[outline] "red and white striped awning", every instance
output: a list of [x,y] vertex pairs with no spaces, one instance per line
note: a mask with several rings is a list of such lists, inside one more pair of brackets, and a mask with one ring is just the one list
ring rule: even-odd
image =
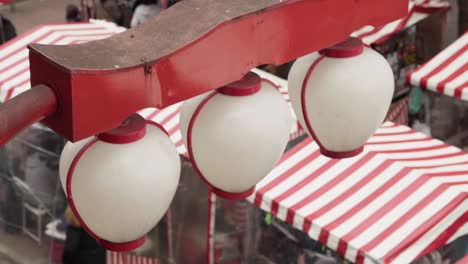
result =
[[54,24],[39,26],[0,46],[0,102],[3,102],[20,93],[30,88],[30,76],[27,44],[31,43],[51,44],[60,45],[66,45],[87,42],[100,39],[105,38],[125,30],[124,28],[120,27],[113,23],[95,20],[88,23]]
[[154,258],[153,258],[124,253],[118,252],[108,252],[106,258],[106,264],[158,264],[161,262]]
[[429,61],[407,75],[407,78],[411,85],[416,86],[436,92],[455,97],[464,100],[468,100],[468,73],[468,31],[465,34]]
[[409,12],[407,16],[401,19],[397,20],[393,22],[380,27],[366,26],[356,31],[351,35],[360,38],[364,41],[363,42],[369,45],[374,44],[379,44],[391,37],[393,35],[399,32],[404,29],[408,28],[414,25],[420,21],[428,17],[431,13],[442,10],[446,10],[450,8],[450,3],[445,0],[414,0],[410,1],[409,8]]
[[270,212],[279,218],[308,233],[310,237],[321,242],[353,262],[362,263],[407,263],[443,245],[468,232],[465,225],[468,220],[468,154],[457,148],[414,131],[407,127],[386,122],[369,141],[363,154],[353,158],[341,160],[330,159],[321,155],[318,146],[308,139],[286,153],[276,168],[257,186],[257,191],[248,199],[264,210]]

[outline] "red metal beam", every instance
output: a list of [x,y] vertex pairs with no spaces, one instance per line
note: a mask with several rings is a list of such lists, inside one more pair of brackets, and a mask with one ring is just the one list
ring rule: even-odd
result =
[[148,23],[107,39],[78,45],[66,46],[51,46],[35,44],[30,46],[31,85],[45,84],[53,89],[59,101],[58,111],[44,121],[52,129],[74,142],[114,127],[138,110],[148,107],[165,107],[240,79],[251,69],[261,64],[281,64],[346,39],[351,32],[365,25],[379,26],[405,16],[409,0],[237,0],[191,0],[178,3]]
[[21,94],[13,99],[6,102],[0,106],[0,145],[2,145],[24,129],[52,114],[56,112],[57,108],[57,102],[56,97],[53,92],[49,87],[43,85],[39,85],[33,89],[28,91],[28,92]]

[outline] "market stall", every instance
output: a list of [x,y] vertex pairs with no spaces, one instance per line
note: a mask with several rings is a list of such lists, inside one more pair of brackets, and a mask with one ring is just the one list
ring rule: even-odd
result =
[[431,0],[410,1],[409,13],[406,17],[388,24],[382,27],[376,27],[368,26],[354,32],[353,35],[362,39],[364,43],[370,45],[377,51],[385,56],[392,67],[394,73],[396,85],[395,93],[388,119],[401,124],[409,124],[408,111],[410,87],[407,83],[405,78],[407,73],[415,69],[420,62],[426,60],[426,49],[431,50],[442,44],[442,38],[428,40],[426,36],[428,32],[424,28],[420,28],[420,25],[428,23],[432,25],[431,31],[445,31],[444,26],[446,23],[445,13],[450,9],[450,3],[447,1]]
[[395,21],[381,27],[366,26],[354,32],[352,35],[361,38],[363,42],[369,45],[376,44],[380,44],[387,40],[394,35],[402,31],[415,25],[419,22],[427,18],[432,14],[439,11],[445,11],[450,9],[450,4],[448,1],[440,0],[415,0],[410,2],[409,11],[408,15],[404,18]]
[[313,239],[320,242],[353,262],[362,263],[408,263],[440,247],[465,233],[467,206],[465,191],[468,154],[455,147],[447,145],[438,140],[430,138],[407,127],[386,122],[367,143],[365,153],[351,159],[335,160],[321,156],[315,143],[307,139],[285,154],[281,162],[257,187],[257,191],[249,200],[259,207],[305,232]]
[[468,70],[468,32],[431,59],[407,75],[408,83],[417,88],[420,88],[426,91],[425,110],[426,116],[425,121],[431,129],[433,136],[440,138],[446,141],[461,147],[466,147],[467,130],[466,115],[467,111],[468,91],[468,77],[466,73]]
[[466,73],[468,70],[468,32],[467,32],[448,47],[426,63],[422,65],[412,72],[408,74],[407,78],[411,85],[459,99],[466,101],[468,101],[468,89],[468,77]]

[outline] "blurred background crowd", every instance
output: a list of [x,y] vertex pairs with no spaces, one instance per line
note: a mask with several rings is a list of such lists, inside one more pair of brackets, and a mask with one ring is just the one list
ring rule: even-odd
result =
[[158,0],[81,0],[80,6],[74,5],[68,5],[66,11],[66,18],[68,22],[86,21],[89,19],[102,19],[113,22],[121,26],[129,28],[137,26],[143,23],[150,18],[159,14],[163,8],[170,7],[178,1],[176,0],[170,0],[163,3]]

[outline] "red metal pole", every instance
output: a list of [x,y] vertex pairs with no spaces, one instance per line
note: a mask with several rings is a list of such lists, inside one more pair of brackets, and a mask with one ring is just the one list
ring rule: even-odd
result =
[[19,95],[8,101],[0,106],[0,146],[5,144],[13,137],[24,129],[52,114],[57,110],[57,100],[53,90],[44,85],[39,85]]

